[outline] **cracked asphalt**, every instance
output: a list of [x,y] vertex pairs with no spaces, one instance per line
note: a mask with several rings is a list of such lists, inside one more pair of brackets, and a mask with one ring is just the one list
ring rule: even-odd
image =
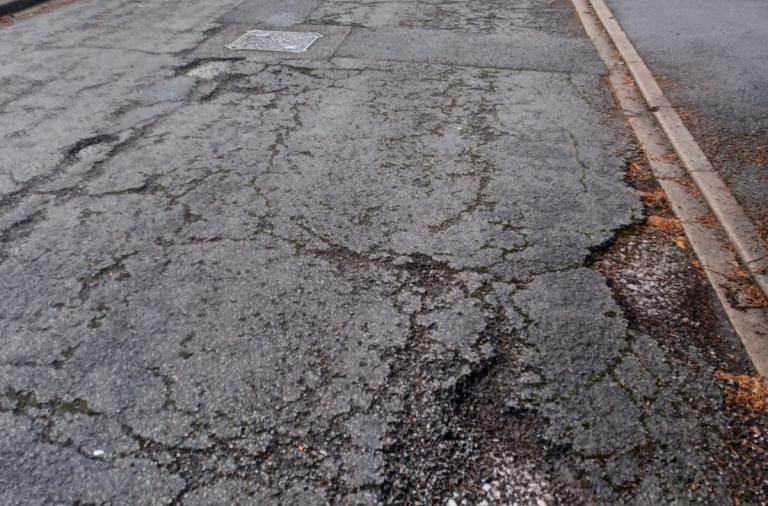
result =
[[[764,504],[768,483],[760,455],[739,449],[744,417],[726,408],[715,368],[751,372],[738,340],[723,322],[691,258],[661,239],[636,238],[647,211],[625,168],[638,157],[634,140],[614,105],[601,62],[564,0],[388,1],[346,0],[237,1],[175,0],[84,0],[0,27],[0,420],[0,504],[533,504]],[[307,29],[326,35],[305,55],[227,52],[221,47],[249,27]],[[677,301],[683,309],[683,322],[651,317]],[[642,297],[645,268],[665,297]],[[759,432],[768,426],[763,418],[749,422]]]

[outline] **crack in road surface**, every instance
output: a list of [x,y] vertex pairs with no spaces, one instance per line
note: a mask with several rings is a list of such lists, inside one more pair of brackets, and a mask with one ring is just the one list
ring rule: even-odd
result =
[[[361,30],[424,29],[460,37],[529,33],[579,54],[584,72],[565,72],[563,59],[542,49],[529,70],[510,69],[507,55],[487,54],[487,66],[458,64],[422,53],[423,61],[385,61],[364,45],[354,57],[287,60],[264,54],[227,59],[196,55],[204,37],[216,37],[216,20],[237,2],[83,2],[1,29],[0,211],[0,335],[0,453],[0,502],[7,504],[483,504],[652,503],[758,497],[734,469],[716,458],[731,448],[733,415],[723,410],[721,389],[711,380],[715,366],[694,346],[684,360],[663,344],[667,337],[631,322],[606,281],[590,264],[624,231],[643,221],[643,203],[624,177],[633,144],[602,79],[598,60],[565,2],[350,2],[303,0],[292,2],[297,23],[346,24]],[[245,3],[236,19],[258,24],[247,16],[281,16],[282,2]]]

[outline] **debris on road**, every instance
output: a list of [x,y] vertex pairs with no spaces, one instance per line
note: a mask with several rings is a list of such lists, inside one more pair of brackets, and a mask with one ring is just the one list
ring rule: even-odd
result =
[[715,378],[729,384],[726,399],[730,405],[739,407],[746,410],[756,412],[764,412],[768,414],[768,380],[762,376],[754,375],[735,374],[722,371],[716,371]]

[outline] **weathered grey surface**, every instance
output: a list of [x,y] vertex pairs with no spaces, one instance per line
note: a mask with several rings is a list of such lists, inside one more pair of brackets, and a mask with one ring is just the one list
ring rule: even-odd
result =
[[[375,60],[377,48],[363,47],[357,58],[295,61],[196,60],[192,55],[230,3],[143,1],[87,1],[1,30],[0,217],[0,336],[0,504],[90,503],[137,504],[443,504],[452,496],[470,501],[653,503],[702,498],[725,505],[734,476],[714,468],[710,457],[724,452],[726,418],[708,366],[690,368],[649,337],[631,330],[604,279],[584,265],[590,253],[642,216],[640,201],[624,180],[627,135],[598,74],[555,72],[545,53],[530,71]],[[495,33],[506,7],[493,1],[462,23],[450,8],[469,4],[432,2],[426,28]],[[325,2],[313,13],[290,22],[351,23],[382,2]],[[569,11],[556,1],[549,11],[521,2],[513,14],[530,30],[546,30]],[[563,39],[565,53],[586,47],[580,33]],[[245,9],[270,16],[276,3]],[[592,50],[581,56],[590,70],[598,62]]]
[[366,0],[360,1],[336,0],[326,0],[307,17],[307,22],[363,26],[371,28],[398,27],[457,31],[467,33],[508,34],[519,35],[521,30],[538,30],[538,36],[556,36],[574,39],[577,43],[585,40],[581,27],[569,3],[558,0],[520,0],[512,2],[505,0],[464,1],[424,0],[411,2]]
[[660,79],[660,85],[676,105],[682,108],[701,146],[724,177],[738,200],[768,239],[768,121],[768,50],[768,7],[763,0],[745,0],[725,2],[716,0],[653,0],[645,3],[628,0],[609,0],[610,6],[642,56]]
[[354,29],[337,52],[337,56],[358,58],[446,64],[560,72],[601,73],[604,67],[595,58],[594,49],[589,40],[571,40],[530,29],[521,28],[513,34],[471,34],[455,31],[409,28],[381,28],[377,29]]
[[269,26],[289,26],[299,24],[310,14],[322,4],[322,0],[284,0],[279,2],[271,1],[242,2],[236,7],[230,10],[217,20],[226,23],[252,23]]

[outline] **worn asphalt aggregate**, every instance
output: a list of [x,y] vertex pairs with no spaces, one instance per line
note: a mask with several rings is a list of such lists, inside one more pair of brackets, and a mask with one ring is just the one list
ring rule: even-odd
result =
[[[768,488],[761,456],[739,444],[747,426],[764,435],[768,423],[727,407],[716,368],[751,373],[743,351],[724,323],[690,256],[662,238],[641,235],[647,209],[625,170],[639,152],[605,81],[605,68],[565,0],[464,1],[254,0],[84,0],[0,27],[0,420],[0,504],[302,504],[736,504],[761,504]],[[222,47],[248,28],[302,29],[326,35],[305,55],[230,51]],[[681,321],[666,314],[684,291]]]

